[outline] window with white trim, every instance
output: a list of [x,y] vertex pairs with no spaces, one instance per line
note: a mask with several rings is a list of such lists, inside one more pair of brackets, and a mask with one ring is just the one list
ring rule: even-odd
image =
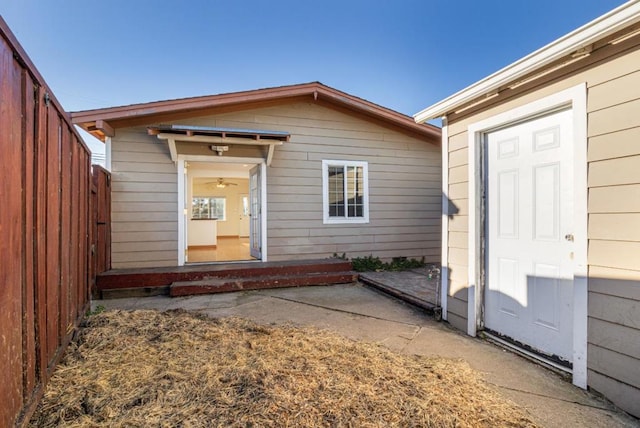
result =
[[368,193],[368,162],[353,161],[322,160],[323,188],[323,220],[325,224],[342,223],[369,223]]
[[192,200],[192,219],[216,219],[220,221],[226,221],[226,198],[222,197],[194,197]]

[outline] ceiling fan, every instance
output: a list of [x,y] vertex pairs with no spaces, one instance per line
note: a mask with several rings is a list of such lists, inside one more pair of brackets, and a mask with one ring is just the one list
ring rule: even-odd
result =
[[209,182],[205,183],[206,185],[211,186],[215,185],[215,187],[220,188],[225,188],[228,186],[237,186],[238,184],[236,183],[225,181],[224,178],[218,178],[217,181]]

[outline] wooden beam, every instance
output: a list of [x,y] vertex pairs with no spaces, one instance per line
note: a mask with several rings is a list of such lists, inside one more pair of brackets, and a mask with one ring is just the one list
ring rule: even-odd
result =
[[249,145],[258,145],[262,146],[281,145],[284,143],[278,140],[256,140],[252,138],[224,137],[199,135],[190,136],[168,133],[160,133],[156,135],[160,139],[188,142],[200,142],[205,143],[226,144]]
[[275,146],[274,145],[270,145],[268,149],[268,152],[266,160],[266,166],[268,167],[270,166],[272,161],[275,148]]
[[173,162],[177,162],[177,152],[176,143],[174,139],[169,139],[167,140],[170,152],[170,155]]
[[115,136],[115,131],[113,127],[107,122],[105,120],[99,119],[97,119],[95,125],[96,129],[100,130],[106,136],[111,137]]

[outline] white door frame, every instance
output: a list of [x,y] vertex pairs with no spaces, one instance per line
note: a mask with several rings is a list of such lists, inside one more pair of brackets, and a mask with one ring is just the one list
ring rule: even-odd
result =
[[473,337],[482,326],[483,320],[484,273],[485,263],[482,241],[485,237],[485,228],[481,193],[485,183],[484,168],[482,167],[485,136],[488,132],[543,115],[563,107],[571,107],[573,114],[574,148],[574,231],[574,306],[573,329],[573,383],[582,388],[587,387],[587,192],[587,85],[583,83],[554,94],[472,124],[468,126],[469,195],[468,244],[468,316],[467,333]]
[[267,168],[264,158],[234,157],[224,157],[201,155],[185,155],[179,154],[176,161],[177,173],[178,230],[178,266],[184,266],[185,262],[185,251],[187,247],[185,212],[189,208],[186,204],[185,183],[185,162],[231,163],[246,164],[260,164],[262,176],[261,193],[262,199],[261,203],[262,211],[261,233],[262,249],[262,257],[261,261],[267,261],[267,201],[266,180]]

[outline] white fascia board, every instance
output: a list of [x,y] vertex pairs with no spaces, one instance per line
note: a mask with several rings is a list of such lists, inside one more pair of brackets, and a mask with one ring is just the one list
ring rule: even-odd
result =
[[521,59],[443,100],[417,113],[413,117],[418,124],[442,116],[479,97],[493,92],[516,80],[601,39],[640,21],[640,0],[632,0],[564,36]]

